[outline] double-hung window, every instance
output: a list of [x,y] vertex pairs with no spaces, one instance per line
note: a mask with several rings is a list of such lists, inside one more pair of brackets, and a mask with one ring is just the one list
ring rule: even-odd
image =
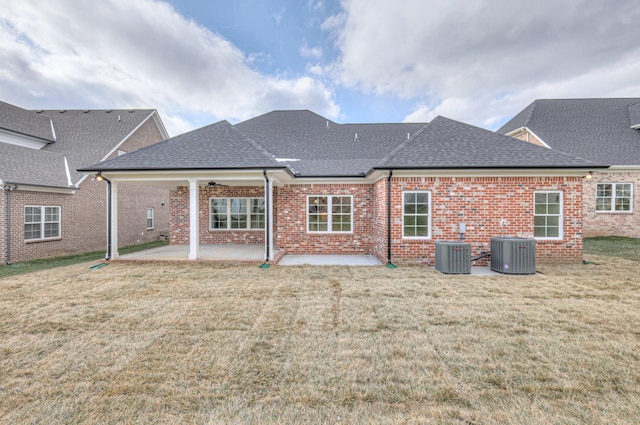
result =
[[534,193],[534,237],[538,239],[562,239],[563,228],[562,227],[562,193],[558,191],[540,191]]
[[146,226],[147,230],[151,230],[155,228],[154,223],[155,219],[154,214],[154,208],[147,208],[146,211]]
[[210,221],[209,226],[211,230],[229,230],[242,229],[246,230],[253,229],[264,229],[265,225],[265,206],[263,198],[210,198]]
[[596,211],[601,212],[632,212],[632,183],[597,183],[596,204]]
[[321,195],[319,196],[308,196],[307,201],[307,214],[308,232],[347,233],[352,232],[353,223],[352,220],[352,196],[348,195]]
[[26,241],[40,240],[56,238],[60,238],[61,234],[61,214],[59,206],[25,206],[24,213],[24,236]]
[[408,191],[403,193],[403,238],[431,238],[431,205],[430,192],[426,191]]

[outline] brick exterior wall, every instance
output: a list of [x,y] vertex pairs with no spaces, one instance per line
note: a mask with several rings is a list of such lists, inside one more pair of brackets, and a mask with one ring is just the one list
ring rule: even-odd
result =
[[[374,250],[374,203],[373,184],[324,184],[306,185],[302,184],[279,187],[274,202],[277,207],[277,225],[274,230],[278,248],[284,250],[289,254],[372,254]],[[353,233],[307,233],[307,195],[353,195]]]
[[[594,171],[593,178],[584,182],[584,237],[616,235],[617,236],[640,237],[640,189],[640,171],[635,172],[621,171]],[[632,211],[628,213],[596,212],[596,183],[624,183],[633,183],[634,197]],[[541,141],[528,131],[523,129],[511,136],[537,145],[544,146]]]
[[[80,185],[75,194],[65,194],[17,190],[12,193],[11,230],[11,261],[18,262],[41,258],[76,254],[95,251],[106,250],[107,184],[88,176]],[[119,247],[159,239],[161,231],[167,232],[169,225],[168,190],[140,186],[121,184],[118,191]],[[61,206],[61,238],[57,239],[37,241],[24,241],[24,209],[25,205],[42,206]],[[119,148],[129,152],[140,147],[160,140],[161,136],[152,120],[143,125]],[[6,261],[6,219],[1,211],[6,211],[6,193],[2,192],[4,199],[0,204],[0,234],[5,235],[0,241],[0,253],[5,253],[1,260]],[[155,211],[155,230],[146,230],[146,207],[153,207]]]
[[[606,171],[604,172],[593,172],[593,179],[585,179],[584,186],[584,237],[611,235],[633,237],[640,237],[640,172]],[[596,190],[597,183],[632,183],[633,189],[632,212],[596,212]]]
[[[392,262],[399,264],[433,264],[436,240],[458,240],[458,222],[466,223],[465,241],[471,243],[473,257],[482,251],[490,252],[490,238],[500,236],[533,237],[534,192],[540,190],[560,191],[563,195],[563,240],[537,240],[537,262],[542,263],[578,263],[582,261],[582,203],[583,179],[579,177],[427,177],[421,178],[393,178],[391,183],[392,195]],[[374,254],[383,262],[387,262],[387,178],[372,184],[306,184],[279,186],[274,191],[274,248],[286,254]],[[234,187],[212,188],[202,187],[199,194],[200,208],[200,244],[251,244],[264,243],[264,232],[215,230],[209,231],[209,197],[263,197],[263,187]],[[307,233],[307,195],[349,195],[353,197],[353,233]],[[432,235],[430,239],[405,239],[402,235],[402,203],[403,191],[423,190],[431,193]],[[171,244],[189,244],[189,209],[188,188],[181,187],[171,192]]]
[[[471,243],[473,257],[481,251],[490,252],[490,241],[491,237],[506,236],[533,238],[533,228],[534,192],[538,190],[560,190],[563,194],[564,238],[560,240],[537,240],[537,262],[542,263],[577,263],[582,261],[582,177],[489,177],[463,178],[434,177],[430,178],[392,178],[392,262],[398,263],[434,264],[435,240],[459,240],[458,223],[466,223],[465,242]],[[431,192],[432,238],[423,240],[402,239],[402,193],[406,190],[422,190]]]
[[[209,224],[210,211],[209,202],[211,197],[232,198],[264,198],[264,187],[250,186],[226,186],[210,187],[204,186],[199,188],[199,224],[200,244],[228,244],[251,245],[264,244],[265,229],[249,230],[209,230]],[[171,213],[170,224],[170,244],[189,244],[189,191],[187,187],[179,187],[170,191],[170,209]]]
[[381,262],[386,263],[388,260],[388,228],[387,224],[388,208],[387,198],[388,194],[388,179],[386,178],[377,181],[374,185],[373,190],[374,201],[373,206],[374,210],[373,217],[373,253]]
[[0,186],[0,265],[6,263],[7,254],[6,249],[6,231],[7,209],[6,203],[7,197],[7,192]]

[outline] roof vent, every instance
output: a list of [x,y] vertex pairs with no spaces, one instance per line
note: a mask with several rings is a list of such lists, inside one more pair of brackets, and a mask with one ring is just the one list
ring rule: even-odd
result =
[[59,113],[61,114],[66,112],[66,110],[60,110]]
[[327,119],[326,124],[326,128],[329,129],[330,127],[329,121]]
[[410,138],[410,134],[408,131],[407,136],[407,140],[411,139]]
[[359,134],[355,133],[354,140],[355,141],[353,142],[358,141],[358,135]]

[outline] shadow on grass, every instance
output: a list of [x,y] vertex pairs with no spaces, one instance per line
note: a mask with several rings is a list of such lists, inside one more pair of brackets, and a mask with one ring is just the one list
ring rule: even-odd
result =
[[[106,256],[104,251],[93,252],[74,255],[34,260],[16,263],[9,265],[4,265],[0,266],[0,278],[38,271],[53,268],[65,266],[84,262],[102,260]],[[138,244],[119,248],[119,254],[125,254],[157,247],[168,245],[168,241],[154,241],[149,243]]]

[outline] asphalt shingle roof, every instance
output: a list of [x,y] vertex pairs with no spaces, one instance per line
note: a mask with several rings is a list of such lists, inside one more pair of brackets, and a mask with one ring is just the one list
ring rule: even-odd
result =
[[0,129],[8,130],[19,134],[26,135],[40,139],[44,142],[49,143],[54,142],[50,119],[40,115],[33,111],[29,111],[13,105],[0,101]]
[[454,169],[475,168],[547,168],[586,167],[595,166],[593,162],[495,133],[487,130],[439,116],[377,165],[376,168]]
[[631,126],[636,128],[640,127],[640,102],[628,106],[629,112],[630,122]]
[[373,169],[406,168],[431,169],[472,168],[553,168],[568,167],[579,168],[596,167],[594,163],[571,155],[537,146],[492,132],[438,116],[431,124],[339,124],[309,111],[274,111],[232,126],[224,121],[186,133],[128,154],[86,168],[82,171],[274,168],[287,168],[297,177],[360,177]]
[[5,182],[16,183],[26,185],[33,185],[55,187],[68,187],[68,182],[65,169],[64,156],[58,153],[44,152],[40,150],[4,143],[0,143],[0,180]]
[[367,172],[378,162],[410,136],[414,134],[426,124],[419,124],[339,124],[307,110],[274,111],[237,124],[234,127],[262,146],[277,158],[297,159],[298,161],[285,163],[298,175],[303,176],[358,176]]
[[39,115],[53,120],[57,138],[56,142],[45,147],[46,151],[65,154],[69,162],[72,181],[77,182],[84,174],[76,170],[91,165],[101,160],[155,112],[151,109],[137,109],[135,110],[48,110],[39,112]]
[[284,167],[263,149],[241,134],[230,124],[226,120],[177,136],[124,155],[84,168],[83,171],[134,170],[205,169],[280,168]]
[[72,183],[77,184],[84,175],[76,169],[98,162],[104,158],[135,130],[155,113],[153,109],[130,110],[49,110],[31,111],[0,101],[0,128],[12,133],[38,138],[47,143],[41,150],[25,148],[0,142],[0,151],[3,155],[2,161],[3,165],[0,169],[0,180],[44,186],[68,187],[64,158],[66,157]]
[[552,148],[561,151],[607,165],[640,165],[640,130],[630,128],[636,124],[640,124],[640,98],[604,98],[600,99],[552,99],[536,100],[499,129],[498,133],[505,134],[526,126]]

